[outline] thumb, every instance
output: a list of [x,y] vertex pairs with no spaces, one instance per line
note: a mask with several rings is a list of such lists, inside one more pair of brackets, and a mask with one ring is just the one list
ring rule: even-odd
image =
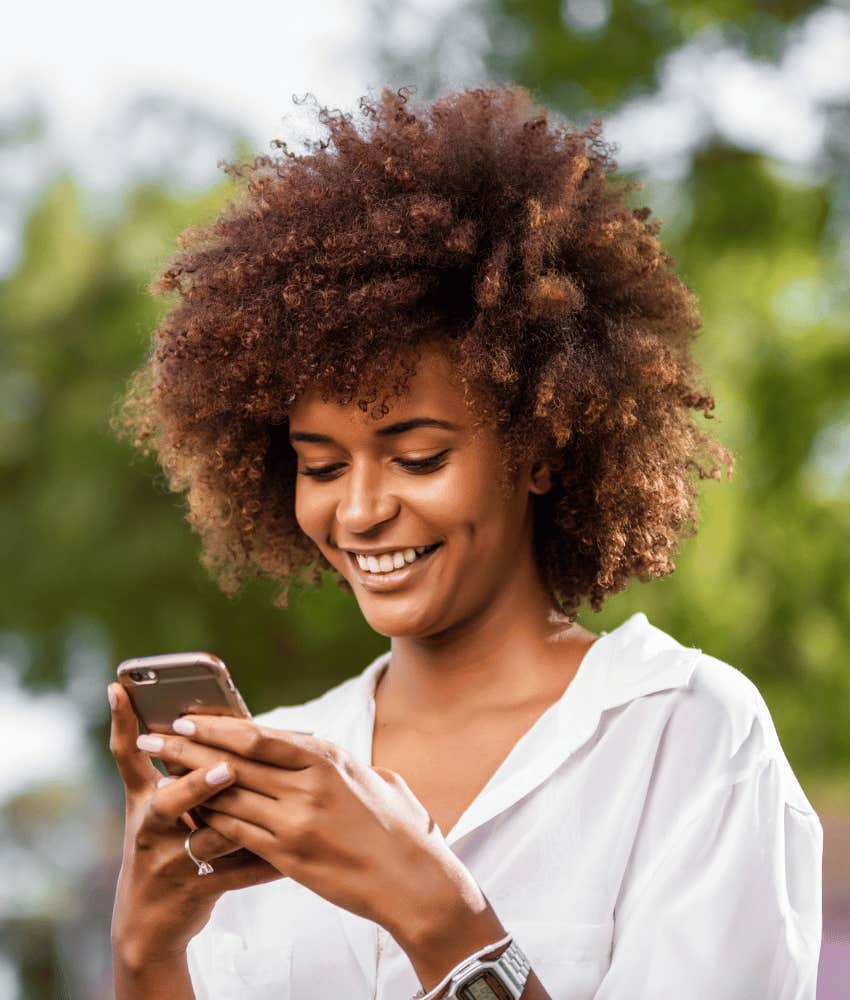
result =
[[161,773],[155,768],[148,755],[140,751],[136,745],[136,739],[139,734],[138,721],[125,689],[119,683],[113,683],[108,686],[108,693],[110,697],[111,723],[109,748],[115,759],[120,774],[128,794],[149,789],[153,783],[161,777]]

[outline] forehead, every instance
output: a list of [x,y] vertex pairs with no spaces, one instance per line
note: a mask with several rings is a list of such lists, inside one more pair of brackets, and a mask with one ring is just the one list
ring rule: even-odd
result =
[[[409,378],[406,391],[401,396],[395,397],[391,379],[383,391],[364,413],[354,401],[341,405],[332,399],[323,402],[320,388],[310,389],[301,396],[290,410],[290,425],[293,430],[318,430],[320,425],[325,428],[332,426],[339,429],[345,428],[352,432],[372,434],[382,427],[408,418],[419,417],[437,418],[456,423],[466,423],[471,417],[462,386],[457,380],[447,355],[436,347],[422,348],[420,357],[416,363],[416,372]],[[377,420],[368,412],[381,402],[383,395],[390,411]]]

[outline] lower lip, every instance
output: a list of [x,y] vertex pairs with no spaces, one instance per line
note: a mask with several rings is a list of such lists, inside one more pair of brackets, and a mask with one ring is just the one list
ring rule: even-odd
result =
[[350,553],[346,553],[362,586],[371,591],[379,592],[393,589],[405,583],[420,571],[442,547],[442,543],[435,549],[403,567],[386,573],[374,574],[361,569],[354,555]]

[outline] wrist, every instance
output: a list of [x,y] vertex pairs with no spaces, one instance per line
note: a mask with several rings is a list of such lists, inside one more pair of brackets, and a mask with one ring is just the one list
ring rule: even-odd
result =
[[120,936],[112,935],[112,954],[114,964],[119,967],[126,976],[137,978],[147,975],[153,970],[168,967],[179,966],[186,962],[186,948],[182,947],[165,949],[145,940],[140,935]]
[[[466,892],[445,899],[441,908],[431,910],[431,920],[419,924],[414,934],[409,934],[401,940],[395,935],[397,941],[408,957],[425,992],[429,992],[458,964],[487,945],[505,937],[507,932],[484,894],[478,889],[477,895],[472,897]],[[508,946],[503,946],[482,957],[495,959]]]
[[391,918],[380,921],[393,936],[401,948],[407,952],[428,950],[439,944],[446,935],[446,928],[464,925],[489,910],[489,903],[471,872],[454,853],[449,849],[436,855],[429,855],[410,864],[408,870],[412,875],[405,883],[403,894],[397,892]]
[[151,957],[145,956],[141,950],[131,950],[127,955],[113,953],[113,980],[115,1000],[194,1000],[194,993],[185,952],[172,952]]

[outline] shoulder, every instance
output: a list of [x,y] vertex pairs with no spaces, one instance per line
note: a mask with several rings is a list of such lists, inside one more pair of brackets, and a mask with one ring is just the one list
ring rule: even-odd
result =
[[670,714],[667,735],[668,743],[688,759],[690,766],[710,784],[727,787],[756,776],[769,767],[777,771],[779,792],[786,803],[803,812],[815,813],[784,753],[769,707],[755,683],[736,667],[708,653],[698,651],[687,686],[678,692]]
[[759,689],[741,669],[699,648],[685,646],[661,628],[649,622],[645,614],[637,612],[614,632],[603,674],[603,707],[624,709],[635,729],[628,728],[635,747],[644,746],[647,765],[652,767],[652,785],[667,783],[679,804],[696,801],[717,788],[727,788],[759,774],[768,765],[777,773],[779,790],[786,803],[803,812],[814,812],[787,760],[768,706]]
[[693,669],[687,686],[681,692],[672,718],[688,735],[693,750],[702,760],[716,754],[718,761],[731,760],[749,745],[752,752],[757,755],[765,753],[772,724],[768,708],[756,686],[739,668],[700,650],[693,663]]

